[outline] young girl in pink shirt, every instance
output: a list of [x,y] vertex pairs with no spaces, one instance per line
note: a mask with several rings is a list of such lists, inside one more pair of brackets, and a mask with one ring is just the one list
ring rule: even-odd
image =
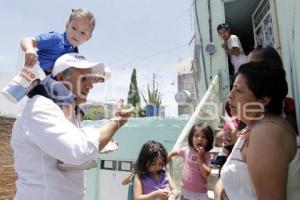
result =
[[207,178],[210,174],[211,168],[209,165],[211,157],[210,150],[212,149],[214,140],[213,131],[209,125],[205,124],[199,124],[193,126],[188,136],[188,146],[178,150],[169,153],[168,158],[175,156],[179,156],[183,158],[184,162],[183,172],[182,176],[181,185],[181,200],[208,200],[207,189]]

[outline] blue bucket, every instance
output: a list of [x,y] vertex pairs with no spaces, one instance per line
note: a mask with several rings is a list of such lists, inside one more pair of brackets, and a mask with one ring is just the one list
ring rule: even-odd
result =
[[153,105],[148,104],[148,106],[147,104],[145,108],[146,112],[146,117],[159,116],[159,105]]

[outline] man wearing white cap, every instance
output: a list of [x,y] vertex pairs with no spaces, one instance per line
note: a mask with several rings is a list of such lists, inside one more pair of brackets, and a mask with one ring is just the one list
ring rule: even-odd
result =
[[61,107],[68,107],[72,112],[81,103],[85,102],[88,94],[93,85],[93,74],[105,69],[100,63],[90,63],[81,55],[77,53],[66,54],[58,58],[53,69],[52,74],[53,80],[50,75],[44,82],[42,86],[35,89],[23,110],[18,116],[13,128],[11,142],[14,153],[14,166],[18,176],[15,200],[84,200],[84,170],[77,170],[59,169],[59,161],[73,165],[82,165],[94,159],[102,148],[107,144],[118,129],[127,122],[128,117],[132,116],[132,110],[118,110],[119,117],[108,123],[99,129],[95,129],[91,127],[79,129],[76,125],[75,114],[70,115],[71,120],[66,118],[64,113]]

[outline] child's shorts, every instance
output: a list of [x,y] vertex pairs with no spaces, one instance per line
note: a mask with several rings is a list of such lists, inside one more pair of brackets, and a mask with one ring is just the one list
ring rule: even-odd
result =
[[209,194],[205,193],[193,192],[185,189],[181,187],[181,197],[184,197],[180,199],[195,200],[209,200],[208,195]]

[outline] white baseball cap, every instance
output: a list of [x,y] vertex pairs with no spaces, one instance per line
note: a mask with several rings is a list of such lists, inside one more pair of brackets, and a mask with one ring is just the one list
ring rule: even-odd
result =
[[66,70],[73,67],[73,68],[84,69],[92,68],[92,74],[105,74],[105,71],[108,70],[110,71],[111,70],[103,65],[105,64],[98,62],[92,63],[87,60],[84,56],[78,53],[68,53],[59,57],[56,61],[54,65],[54,67],[52,71],[52,75],[54,78],[57,74]]

